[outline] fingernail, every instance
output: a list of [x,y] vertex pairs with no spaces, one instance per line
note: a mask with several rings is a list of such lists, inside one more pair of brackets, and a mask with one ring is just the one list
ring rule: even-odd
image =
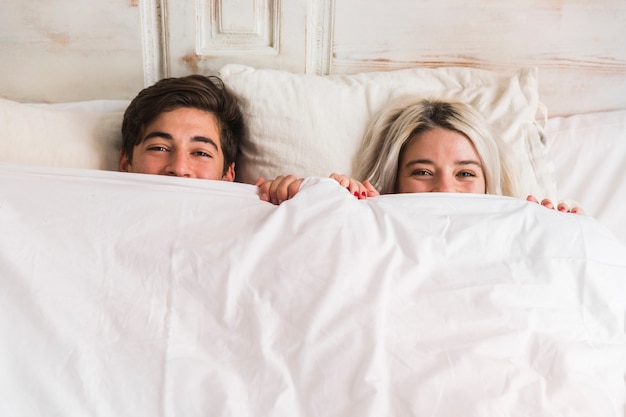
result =
[[368,196],[367,195],[367,194],[364,190],[362,193],[361,191],[361,196],[364,197]]
[[358,198],[359,195],[357,190],[356,192],[355,190],[354,195],[354,196]]

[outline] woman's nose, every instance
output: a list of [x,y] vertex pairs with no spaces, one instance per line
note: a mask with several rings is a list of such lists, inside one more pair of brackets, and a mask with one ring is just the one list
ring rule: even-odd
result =
[[434,184],[433,190],[431,191],[436,192],[455,192],[454,181],[450,178],[446,176],[438,176]]

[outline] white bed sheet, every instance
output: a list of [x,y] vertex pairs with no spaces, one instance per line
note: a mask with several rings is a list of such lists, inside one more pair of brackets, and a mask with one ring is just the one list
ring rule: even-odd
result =
[[276,207],[258,200],[255,186],[102,171],[0,165],[0,398],[0,415],[57,416],[409,416],[625,416],[626,404],[626,247],[592,217],[559,213],[513,198],[477,195],[433,194],[387,196],[358,201],[329,179],[310,178],[295,199]]

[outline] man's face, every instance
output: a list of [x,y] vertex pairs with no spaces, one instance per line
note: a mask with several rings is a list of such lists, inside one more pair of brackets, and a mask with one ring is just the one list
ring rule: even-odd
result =
[[192,178],[234,181],[234,162],[224,175],[223,171],[224,158],[220,140],[218,122],[212,113],[194,108],[179,108],[168,112],[161,113],[158,117],[145,127],[140,143],[134,147],[132,163],[122,151],[119,165],[120,171],[150,174],[176,176]]

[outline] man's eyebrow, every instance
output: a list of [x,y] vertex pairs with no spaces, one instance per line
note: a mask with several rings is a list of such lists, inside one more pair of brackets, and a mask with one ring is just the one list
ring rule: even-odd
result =
[[171,140],[173,140],[173,138],[170,134],[163,132],[156,131],[148,134],[144,139],[145,140],[147,140],[156,137]]
[[[199,142],[208,144],[212,146],[217,150],[219,149],[215,141],[210,138],[203,136],[194,136],[189,140],[192,142]],[[168,140],[173,140],[173,136],[168,133],[157,131],[147,134],[143,141],[153,138],[162,138]]]
[[207,137],[201,136],[195,136],[191,138],[192,143],[193,142],[200,142],[205,143],[211,145],[217,150],[218,150],[218,147],[216,143],[213,139]]

